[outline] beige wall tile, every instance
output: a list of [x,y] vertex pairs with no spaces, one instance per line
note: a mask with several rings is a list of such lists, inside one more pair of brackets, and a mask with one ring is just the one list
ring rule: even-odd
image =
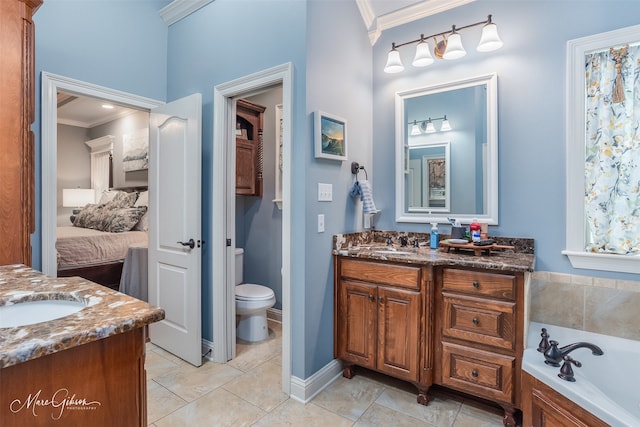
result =
[[602,288],[587,288],[585,294],[586,301],[585,308],[585,330],[593,332],[625,338],[629,339],[640,340],[640,293]]
[[582,329],[584,318],[584,287],[568,283],[548,282],[544,282],[537,280],[532,281],[530,296],[530,320],[545,323],[576,329]]

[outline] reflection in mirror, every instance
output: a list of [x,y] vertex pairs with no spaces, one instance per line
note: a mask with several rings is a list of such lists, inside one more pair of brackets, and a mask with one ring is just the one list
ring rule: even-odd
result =
[[449,141],[439,143],[423,144],[408,144],[408,168],[404,171],[407,175],[407,193],[406,198],[409,212],[449,212],[450,206],[449,190],[450,186],[449,158],[450,156]]
[[464,223],[469,223],[475,218],[482,222],[497,224],[498,219],[497,168],[497,75],[492,74],[469,79],[396,93],[396,221],[401,222],[447,222],[447,217],[452,217]]

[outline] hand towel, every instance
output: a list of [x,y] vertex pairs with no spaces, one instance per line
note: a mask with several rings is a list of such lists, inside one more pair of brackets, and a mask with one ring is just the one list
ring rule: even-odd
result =
[[362,201],[362,191],[360,185],[358,181],[356,181],[350,191],[350,196],[352,197],[356,197],[360,196],[360,197]]
[[372,186],[370,184],[367,180],[364,180],[359,182],[360,187],[361,191],[361,199],[363,202],[363,213],[376,213],[377,211],[373,198],[372,190]]

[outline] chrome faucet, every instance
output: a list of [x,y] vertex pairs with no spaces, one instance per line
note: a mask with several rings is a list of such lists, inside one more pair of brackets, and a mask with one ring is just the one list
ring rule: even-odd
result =
[[554,340],[549,340],[549,347],[544,351],[545,363],[551,366],[559,367],[565,356],[566,356],[573,351],[580,348],[587,348],[591,350],[593,355],[602,355],[605,353],[597,346],[587,342],[578,342],[559,348],[558,347],[558,342]]

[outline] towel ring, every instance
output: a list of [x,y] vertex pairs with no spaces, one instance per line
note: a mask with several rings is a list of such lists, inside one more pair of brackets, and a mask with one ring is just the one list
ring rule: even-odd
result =
[[365,179],[368,180],[368,177],[367,172],[364,166],[360,166],[357,162],[352,162],[351,165],[351,170],[352,174],[356,175],[356,180],[358,180],[358,175],[360,170],[363,170],[365,174]]

